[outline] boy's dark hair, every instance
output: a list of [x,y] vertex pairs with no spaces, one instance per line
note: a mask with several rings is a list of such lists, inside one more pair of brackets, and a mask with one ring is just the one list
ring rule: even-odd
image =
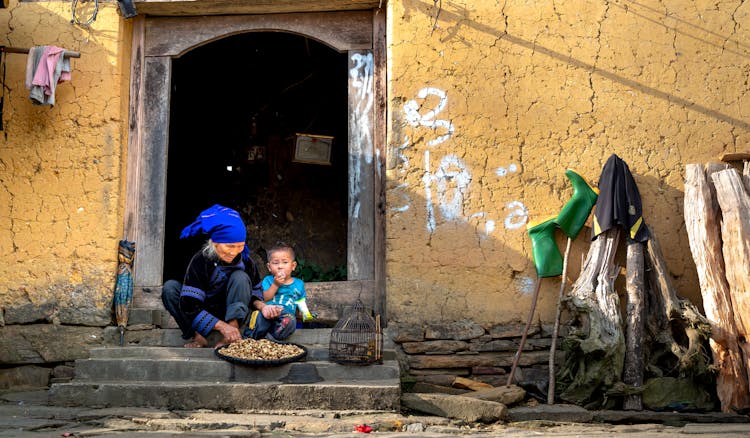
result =
[[267,250],[267,261],[269,261],[274,253],[282,251],[291,253],[290,254],[293,261],[295,258],[295,253],[293,248],[289,245],[282,241],[278,241]]

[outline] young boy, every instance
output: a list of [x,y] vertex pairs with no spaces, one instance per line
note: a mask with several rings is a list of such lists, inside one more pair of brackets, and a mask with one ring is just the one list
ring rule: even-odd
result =
[[294,251],[291,247],[283,243],[278,243],[268,250],[268,260],[267,267],[271,274],[262,279],[261,286],[263,293],[263,298],[267,305],[278,307],[281,311],[278,317],[267,319],[261,312],[254,312],[245,335],[257,339],[266,337],[279,342],[289,337],[296,329],[296,301],[307,298],[303,281],[290,275],[297,267]]

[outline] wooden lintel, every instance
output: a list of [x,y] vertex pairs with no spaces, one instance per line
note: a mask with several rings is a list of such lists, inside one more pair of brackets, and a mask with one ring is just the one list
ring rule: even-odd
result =
[[303,12],[321,12],[355,10],[369,10],[382,7],[382,0],[329,0],[321,1],[299,0],[135,0],[136,11],[140,14],[159,16],[192,16],[215,15],[256,14]]
[[721,156],[721,161],[726,162],[741,161],[750,160],[750,152],[740,152],[736,153],[726,153]]

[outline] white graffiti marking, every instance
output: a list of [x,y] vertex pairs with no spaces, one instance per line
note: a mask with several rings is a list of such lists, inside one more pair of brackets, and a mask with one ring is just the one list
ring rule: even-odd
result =
[[[448,221],[468,220],[464,214],[464,202],[469,193],[472,178],[471,171],[463,161],[454,154],[445,155],[441,160],[435,172],[431,172],[430,149],[424,151],[424,173],[422,177],[424,188],[428,232],[433,233],[437,227],[433,194],[433,187],[435,187],[437,202],[442,218]],[[407,101],[403,106],[404,116],[408,124],[414,127],[426,127],[434,130],[436,137],[427,141],[427,147],[441,144],[454,135],[454,127],[449,120],[436,120],[437,116],[446,108],[448,100],[447,95],[444,91],[436,88],[426,87],[417,92],[417,99]],[[528,212],[524,204],[519,201],[511,201],[505,208],[512,211],[505,217],[504,223],[505,229],[519,229],[528,221]],[[489,235],[496,230],[496,221],[488,216],[486,212],[479,212],[468,215],[468,219],[484,218],[484,234]],[[409,138],[396,150],[396,156],[403,164],[404,173],[410,164],[403,151],[411,145]],[[498,177],[504,177],[511,173],[515,173],[520,170],[514,162],[505,167],[498,167],[495,172]],[[422,106],[417,100],[425,101],[429,96],[437,97],[439,102],[423,114],[419,112]],[[406,204],[391,209],[395,211],[402,212],[409,209],[409,195],[403,194]],[[398,188],[405,188],[409,184],[400,184]]]
[[468,188],[471,181],[471,176],[464,162],[454,155],[450,154],[443,157],[435,173],[434,178],[436,182],[440,210],[443,217],[448,220],[455,220],[460,218],[463,209],[464,195],[468,192]]
[[[402,163],[399,167],[399,172],[404,175],[410,166],[410,161],[404,152],[410,145],[410,139],[407,137],[404,142],[400,146],[396,148],[395,153],[396,158]],[[409,209],[411,200],[406,189],[410,186],[405,182],[395,187],[397,188],[400,192],[404,199],[404,204],[391,208],[392,211],[403,212]]]
[[371,53],[354,53],[351,57],[352,67],[349,71],[350,83],[356,91],[353,97],[355,101],[354,108],[350,113],[349,122],[349,132],[353,133],[354,140],[351,146],[350,160],[354,160],[353,165],[349,168],[353,169],[350,186],[350,205],[349,212],[351,218],[359,218],[359,192],[362,186],[361,179],[361,172],[364,165],[360,162],[363,158],[367,165],[371,164],[373,157],[373,143],[371,135],[371,111],[374,99],[373,92],[373,57]]
[[392,207],[391,210],[398,212],[404,212],[410,209],[410,198],[406,189],[409,186],[408,183],[402,183],[395,187],[397,189],[402,190],[401,194],[404,198],[405,202],[403,205],[396,207]]
[[517,229],[522,227],[528,220],[528,213],[527,209],[524,204],[518,201],[512,201],[506,205],[506,209],[513,210],[506,216],[504,224],[507,229]]
[[454,132],[454,128],[451,122],[446,120],[434,120],[437,115],[447,106],[447,97],[445,91],[435,88],[428,87],[420,90],[417,94],[418,98],[424,100],[430,95],[438,97],[438,102],[434,109],[430,110],[424,114],[419,113],[421,105],[415,100],[408,101],[404,106],[404,110],[407,123],[413,126],[422,126],[430,128],[436,131],[439,129],[444,133],[427,142],[427,146],[434,146],[443,143],[452,136]]
[[518,168],[517,168],[516,164],[510,164],[507,168],[503,167],[500,167],[496,169],[496,175],[500,177],[504,177],[505,176],[509,173],[513,173],[517,172]]
[[[485,232],[484,230],[485,235],[489,235],[490,234],[494,231],[496,226],[496,222],[494,220],[490,219],[485,219]],[[487,214],[483,212],[478,212],[480,213],[475,213],[470,216],[470,218],[474,219],[475,218],[484,218],[488,215]]]
[[427,214],[427,229],[429,233],[434,233],[436,226],[433,203],[432,202],[432,193],[431,189],[432,177],[430,173],[430,157],[429,150],[426,150],[424,155],[425,159],[425,172],[423,176],[423,182],[425,186],[425,199]]
[[517,285],[520,290],[522,294],[528,295],[532,293],[535,285],[535,280],[529,277],[525,276],[516,277],[514,281]]

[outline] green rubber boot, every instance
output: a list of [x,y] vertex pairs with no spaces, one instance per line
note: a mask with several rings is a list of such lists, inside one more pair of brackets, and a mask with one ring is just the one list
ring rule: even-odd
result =
[[532,242],[532,248],[533,258],[537,273],[539,278],[561,276],[563,265],[563,258],[556,243],[554,234],[556,229],[555,217],[550,217],[540,222],[530,223],[527,227],[527,231]]
[[598,198],[598,189],[591,187],[583,177],[571,169],[567,169],[565,173],[573,187],[573,197],[567,202],[558,215],[555,221],[557,225],[564,233],[568,238],[575,239],[581,230]]

